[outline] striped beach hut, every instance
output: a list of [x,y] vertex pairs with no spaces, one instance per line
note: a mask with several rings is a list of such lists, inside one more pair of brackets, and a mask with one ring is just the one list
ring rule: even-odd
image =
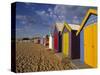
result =
[[62,48],[63,52],[62,50],[64,56],[67,57],[71,58],[72,59],[79,59],[80,57],[80,35],[76,36],[77,29],[78,31],[80,27],[81,26],[73,24],[69,24],[65,23],[64,26],[62,33]]
[[56,23],[55,25],[54,32],[53,37],[54,35],[54,46],[55,52],[61,52],[62,48],[62,30],[64,26],[64,23]]
[[81,45],[80,48],[81,46],[81,61],[82,63],[86,63],[88,65],[92,67],[97,67],[97,10],[95,9],[89,9],[87,13],[86,14],[86,15],[83,20],[80,26],[81,26],[79,30],[77,31],[76,35],[80,35],[79,34],[81,35],[80,39],[84,41],[80,41]]

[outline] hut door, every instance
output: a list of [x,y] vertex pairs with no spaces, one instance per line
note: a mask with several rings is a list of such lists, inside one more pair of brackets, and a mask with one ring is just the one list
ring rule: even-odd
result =
[[85,63],[91,66],[92,67],[96,67],[97,61],[97,27],[96,26],[98,25],[87,25],[89,26],[85,27],[84,32],[84,59]]
[[56,33],[54,36],[54,47],[56,53],[58,49],[58,35]]
[[66,31],[63,35],[63,53],[65,57],[68,57],[68,53],[69,45],[69,33],[67,32]]

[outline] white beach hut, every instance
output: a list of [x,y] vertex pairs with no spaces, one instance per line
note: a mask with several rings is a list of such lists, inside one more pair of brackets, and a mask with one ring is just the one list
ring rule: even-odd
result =
[[53,37],[51,33],[50,32],[49,39],[49,49],[53,49]]

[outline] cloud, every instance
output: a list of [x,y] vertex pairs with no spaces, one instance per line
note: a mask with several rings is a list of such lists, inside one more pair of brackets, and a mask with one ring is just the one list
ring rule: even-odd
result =
[[[58,7],[59,6],[55,6],[54,9],[50,8],[46,9],[48,10],[43,10],[39,11],[41,10],[37,11],[36,10],[36,14],[38,14],[42,19],[43,20],[49,22],[50,22],[50,19],[53,23],[55,21],[64,20],[65,19],[64,15],[66,14],[61,13],[61,12]],[[59,10],[59,11],[58,12],[58,10]]]
[[67,14],[65,6],[61,5],[60,7],[60,5],[56,5],[53,10],[49,8],[48,9],[50,17],[56,22],[61,21],[59,22],[65,21],[66,17],[65,19],[66,12]]
[[41,16],[39,17],[43,18],[41,19],[47,22],[49,22],[50,19],[52,22],[62,22],[67,21],[69,23],[78,23],[79,24],[86,12],[88,8],[84,7],[72,6],[58,5],[55,5],[54,8],[50,8],[50,7],[46,10],[36,11],[37,14]]
[[[76,23],[80,24],[80,23],[82,19],[85,15],[86,11],[90,8],[88,7],[76,6],[72,6],[68,5],[70,6],[62,5],[56,5],[54,8],[53,12],[52,10],[54,16],[55,15],[56,15],[56,19],[61,22],[66,21],[69,23]],[[74,17],[74,18],[73,19],[73,17]]]
[[44,10],[42,11],[36,11],[37,14],[42,16],[43,15],[46,13]]
[[81,22],[79,20],[73,19],[72,22],[74,24],[79,24]]
[[59,6],[61,5],[56,5],[54,9],[54,13],[57,15],[66,15],[67,13],[66,8],[67,7],[63,5]]
[[[31,36],[37,33],[40,33],[41,35],[48,34],[48,31],[52,30],[52,26],[56,23],[54,22],[62,22],[66,21],[68,23],[76,24],[80,24],[85,14],[88,9],[87,7],[72,6],[58,5],[49,6],[49,4],[45,9],[45,6],[42,10],[43,5],[41,8],[41,10],[39,6],[40,5],[32,4],[29,3],[27,4],[26,5],[27,8],[23,8],[25,9],[23,10],[28,12],[23,12],[20,8],[20,12],[18,12],[18,14],[16,16],[17,24],[18,24],[17,26],[18,36]],[[20,13],[21,11],[21,15]]]
[[[36,11],[36,14],[40,15],[41,18],[42,18],[42,20],[46,21],[46,22],[49,22],[50,19],[52,22],[64,22],[64,21],[68,21],[68,22],[75,23],[76,22],[77,23],[81,22],[78,19],[82,19],[82,18],[85,12],[86,12],[86,10],[84,10],[85,9],[85,7],[77,7],[77,6],[65,6],[65,5],[55,5],[54,8],[51,8],[49,7],[47,10],[39,10],[39,11]],[[75,16],[77,16],[77,19],[75,19]],[[73,16],[74,16],[74,19],[73,19]],[[85,11],[83,12],[83,10]],[[79,16],[80,18],[78,18]],[[75,20],[76,20],[76,21]]]
[[72,23],[77,24],[81,23],[80,22],[78,18],[78,16],[74,16],[72,20]]
[[50,8],[48,8],[48,11],[51,12],[53,10]]
[[17,13],[16,18],[16,22],[17,20],[16,24],[18,24],[22,25],[27,26],[31,25],[37,21],[33,18],[36,16],[24,15],[18,15]]
[[16,27],[20,28],[18,27],[22,28],[27,25],[28,25],[29,21],[28,23],[28,18],[27,17],[29,16],[23,15],[18,15],[17,13],[16,18]]
[[26,19],[26,16],[24,15],[16,15],[16,19],[20,20],[25,19]]
[[[48,30],[47,26],[48,27],[49,24],[49,20],[47,18],[44,18],[44,16],[43,15],[46,15],[44,14],[46,12],[43,11],[38,14],[42,16],[39,16],[35,14],[35,15],[31,15],[31,16],[30,15],[22,15],[22,14],[19,15],[19,14],[16,15],[16,37],[25,37],[25,36],[33,36],[35,33],[43,33],[43,34],[46,33],[46,30]],[[41,30],[41,29],[46,28],[44,30]],[[41,13],[41,14],[40,13]],[[42,35],[42,34],[41,35]]]

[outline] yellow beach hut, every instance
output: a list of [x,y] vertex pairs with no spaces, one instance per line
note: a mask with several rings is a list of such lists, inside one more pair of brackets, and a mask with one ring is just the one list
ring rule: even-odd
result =
[[84,43],[83,48],[84,46],[84,50],[85,51],[81,50],[82,56],[85,57],[81,59],[85,61],[83,62],[92,67],[97,67],[97,10],[95,9],[89,9],[81,24],[80,28],[77,32],[76,35],[79,35],[79,33],[82,34],[82,29],[83,31],[83,35],[84,39],[83,37]]
[[66,57],[68,57],[72,59],[79,59],[80,57],[80,36],[78,36],[80,35],[76,36],[77,29],[78,31],[80,27],[81,26],[73,24],[69,24],[65,23],[64,26],[62,33],[62,50],[63,48],[62,52],[63,50],[63,55]]

